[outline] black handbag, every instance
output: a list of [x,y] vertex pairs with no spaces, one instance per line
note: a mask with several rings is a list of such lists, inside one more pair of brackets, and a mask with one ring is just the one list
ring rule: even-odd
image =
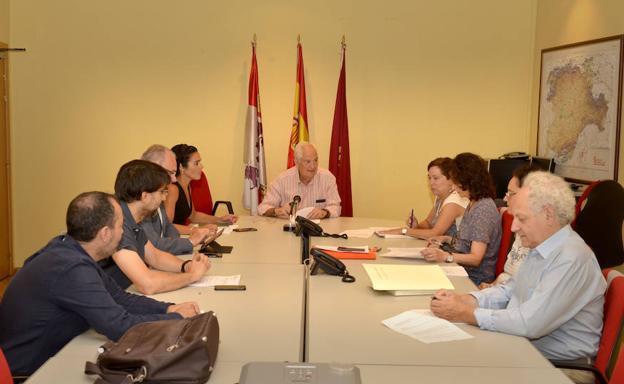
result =
[[87,362],[85,368],[85,374],[95,374],[101,377],[94,383],[126,384],[139,382],[146,383],[168,383],[173,382],[183,384],[205,383],[211,375],[218,351],[219,337],[219,325],[216,316],[212,311],[189,318],[140,323],[132,327],[116,342],[110,341],[102,345],[100,354],[95,363]]

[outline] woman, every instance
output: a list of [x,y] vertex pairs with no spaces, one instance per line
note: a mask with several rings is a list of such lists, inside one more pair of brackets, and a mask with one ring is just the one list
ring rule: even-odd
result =
[[[501,220],[495,204],[492,198],[495,194],[494,186],[487,169],[486,163],[480,156],[470,153],[461,153],[454,158],[451,179],[460,195],[469,198],[470,202],[465,211],[455,237],[447,236],[438,236],[430,238],[430,247],[421,250],[425,260],[432,262],[455,262],[465,267],[470,279],[478,286],[481,282],[494,280],[495,272],[495,267],[501,235]],[[448,251],[437,247],[446,243],[454,248]]]
[[451,159],[447,157],[442,157],[433,160],[428,165],[428,178],[430,188],[435,197],[434,205],[424,221],[418,222],[415,217],[407,221],[408,228],[400,228],[384,231],[385,234],[404,234],[415,237],[426,238],[433,236],[446,235],[453,236],[456,232],[456,227],[455,222],[463,216],[465,209],[469,203],[469,199],[462,197],[454,190],[454,186],[450,179],[450,173],[453,164]]
[[[504,271],[491,283],[483,282],[479,285],[479,289],[485,289],[497,284],[502,284],[511,277],[516,274],[529,252],[529,248],[523,247],[521,244],[520,237],[517,235],[511,249],[508,254],[504,267]],[[529,173],[540,170],[539,167],[529,165],[525,165],[514,170],[513,175],[509,182],[506,194],[504,199],[510,207],[514,198],[514,197],[522,186],[525,178]]]
[[169,185],[167,197],[165,201],[166,212],[168,217],[181,234],[190,234],[192,229],[187,223],[202,224],[231,224],[237,222],[237,216],[233,215],[226,215],[218,217],[199,212],[194,209],[192,204],[190,182],[192,180],[200,180],[203,168],[201,162],[201,158],[196,147],[183,144],[178,144],[171,149],[176,155],[177,168],[176,175],[177,181]]

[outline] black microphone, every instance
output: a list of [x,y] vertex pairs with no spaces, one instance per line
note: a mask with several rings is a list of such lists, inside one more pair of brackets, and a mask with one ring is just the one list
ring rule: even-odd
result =
[[290,204],[291,209],[290,212],[290,216],[291,216],[296,213],[298,209],[298,205],[301,201],[301,197],[299,195],[295,195],[293,198],[293,200]]

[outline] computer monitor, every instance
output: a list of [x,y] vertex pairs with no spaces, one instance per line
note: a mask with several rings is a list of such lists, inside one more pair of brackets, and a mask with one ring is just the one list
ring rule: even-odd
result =
[[533,157],[531,159],[531,165],[534,165],[542,169],[542,170],[554,173],[555,167],[555,163],[553,158]]
[[488,169],[496,187],[496,199],[503,199],[507,190],[507,186],[509,181],[512,177],[514,170],[529,163],[529,159],[522,158],[520,159],[489,159]]

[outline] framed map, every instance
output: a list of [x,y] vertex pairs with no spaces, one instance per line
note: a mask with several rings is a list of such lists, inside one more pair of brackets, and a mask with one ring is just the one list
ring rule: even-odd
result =
[[611,37],[542,50],[537,148],[538,156],[553,158],[556,164],[555,172],[571,181],[586,183],[602,179],[617,179],[622,99],[622,75],[624,35]]

